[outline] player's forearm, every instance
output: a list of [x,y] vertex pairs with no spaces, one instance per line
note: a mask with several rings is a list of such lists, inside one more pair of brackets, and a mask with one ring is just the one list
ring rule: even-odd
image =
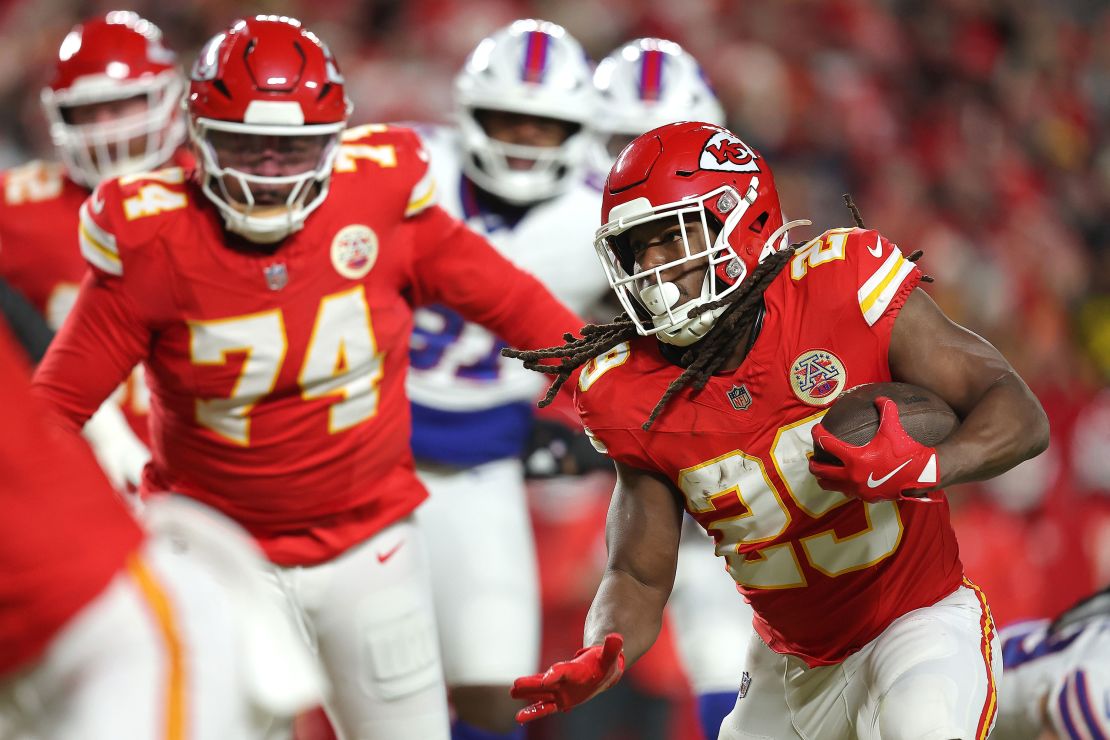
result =
[[990,386],[953,434],[936,448],[941,476],[940,487],[993,477],[1044,451],[1049,443],[1049,427],[1047,417],[1039,402],[1019,376],[1011,370]]
[[626,665],[629,665],[643,655],[653,644],[661,629],[664,608],[669,596],[669,590],[651,586],[622,570],[607,568],[586,619],[583,645],[588,646],[602,644],[606,635],[613,632],[623,635]]

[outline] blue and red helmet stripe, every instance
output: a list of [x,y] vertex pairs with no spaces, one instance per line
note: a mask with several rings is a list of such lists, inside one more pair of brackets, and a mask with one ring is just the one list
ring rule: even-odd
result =
[[664,62],[664,52],[657,50],[645,50],[641,57],[640,94],[641,99],[647,101],[655,101],[659,99],[662,86],[662,73]]
[[532,31],[527,34],[523,63],[522,76],[524,82],[541,83],[546,68],[550,37],[547,33],[540,31]]

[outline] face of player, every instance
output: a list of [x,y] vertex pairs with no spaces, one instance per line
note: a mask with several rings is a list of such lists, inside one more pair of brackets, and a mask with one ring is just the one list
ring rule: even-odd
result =
[[[494,140],[508,144],[542,148],[554,148],[561,145],[578,130],[579,125],[566,121],[547,117],[493,110],[483,110],[476,113],[476,118],[488,136]],[[533,160],[516,157],[508,157],[508,165],[515,170],[530,170],[534,164]]]
[[[91,125],[108,126],[129,118],[146,114],[149,109],[148,97],[143,94],[122,99],[74,106],[63,107],[61,112],[66,123],[76,126],[87,126]],[[126,156],[135,157],[143,155],[148,141],[144,135],[132,139],[126,145],[127,151]],[[101,152],[95,147],[89,147],[88,152],[95,165],[100,166],[108,163],[101,162]]]
[[[319,167],[332,140],[333,135],[311,136],[279,136],[210,131],[207,137],[214,150],[219,167],[232,169],[250,176],[266,178],[290,178],[313,171]],[[255,205],[253,213],[261,216],[284,209],[297,183],[265,183],[254,181],[250,183],[250,199],[245,195],[241,182],[234,177],[225,176],[224,183],[233,206],[245,208],[252,198]]]
[[[626,233],[626,248],[630,250],[636,272],[655,269],[693,254],[706,251],[710,245],[709,241],[717,237],[712,227],[708,236],[703,229],[700,220],[684,213],[685,230],[678,216],[651,221],[629,229]],[[696,259],[686,261],[663,270],[660,274],[663,281],[672,283],[679,289],[679,300],[672,308],[679,306],[690,300],[701,296],[703,282],[710,258],[706,255]],[[643,287],[654,283],[654,278],[648,278]],[[686,244],[683,237],[685,231]]]

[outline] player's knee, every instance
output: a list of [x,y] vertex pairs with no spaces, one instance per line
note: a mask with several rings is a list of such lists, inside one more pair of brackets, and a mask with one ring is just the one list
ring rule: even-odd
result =
[[878,712],[878,736],[885,740],[962,740],[968,736],[957,715],[956,708],[960,705],[959,689],[956,684],[943,676],[925,674],[904,677],[896,682],[881,700]]
[[458,719],[471,726],[491,733],[508,734],[516,730],[515,714],[524,705],[510,696],[508,686],[460,686],[451,689],[451,697]]

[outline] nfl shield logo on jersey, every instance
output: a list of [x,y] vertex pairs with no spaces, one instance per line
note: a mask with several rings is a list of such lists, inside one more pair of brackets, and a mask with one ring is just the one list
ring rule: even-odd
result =
[[752,396],[744,384],[739,386],[734,386],[726,393],[733,408],[738,411],[742,411],[748,409],[752,402]]
[[810,350],[798,356],[792,365],[790,373],[791,386],[797,398],[808,405],[825,406],[835,400],[846,386],[846,372],[842,361],[834,354],[825,350]]
[[267,285],[271,291],[280,291],[287,285],[288,279],[287,269],[285,263],[274,263],[263,267],[263,269]]
[[751,677],[748,671],[743,671],[738,694],[738,699],[744,699],[746,696],[749,690],[751,682]]

